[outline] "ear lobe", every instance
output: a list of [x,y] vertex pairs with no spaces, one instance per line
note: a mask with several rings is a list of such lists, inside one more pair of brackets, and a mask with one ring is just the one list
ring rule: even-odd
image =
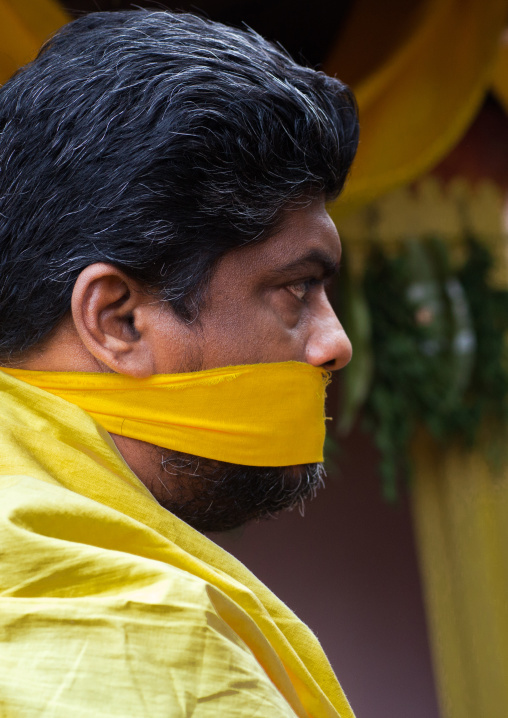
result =
[[79,276],[74,287],[71,306],[74,324],[81,341],[90,354],[112,371],[138,377],[146,377],[154,373],[155,362],[149,339],[139,327],[146,325],[141,316],[148,302],[154,300],[143,292],[140,285],[111,264],[97,263],[87,267]]

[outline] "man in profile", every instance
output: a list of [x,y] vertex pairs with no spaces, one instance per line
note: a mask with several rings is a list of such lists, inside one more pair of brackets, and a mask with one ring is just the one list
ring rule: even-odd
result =
[[323,401],[327,371],[343,367],[352,349],[326,297],[325,282],[337,269],[341,245],[323,202],[339,195],[356,151],[358,128],[353,94],[339,81],[294,63],[287,55],[252,32],[239,31],[186,14],[136,11],[92,14],[67,25],[0,90],[0,546],[0,629],[1,641],[0,706],[8,716],[267,716],[353,716],[316,638],[266,587],[200,532],[225,530],[295,505],[313,495],[322,481]]

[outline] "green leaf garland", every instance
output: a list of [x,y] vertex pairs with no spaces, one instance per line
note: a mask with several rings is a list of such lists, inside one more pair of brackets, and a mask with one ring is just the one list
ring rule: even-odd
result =
[[466,240],[466,259],[459,269],[452,268],[446,243],[434,236],[425,240],[409,239],[395,256],[389,256],[378,246],[373,247],[368,258],[362,282],[355,283],[347,271],[340,297],[341,317],[352,338],[354,358],[344,377],[343,410],[337,426],[343,432],[350,428],[357,413],[362,409],[365,424],[380,452],[380,471],[384,496],[391,501],[397,498],[401,481],[410,477],[410,446],[417,427],[424,426],[444,450],[451,442],[458,442],[465,448],[478,447],[499,469],[508,456],[505,437],[508,424],[508,360],[505,337],[508,326],[508,291],[491,288],[489,278],[493,259],[487,247],[473,237]]

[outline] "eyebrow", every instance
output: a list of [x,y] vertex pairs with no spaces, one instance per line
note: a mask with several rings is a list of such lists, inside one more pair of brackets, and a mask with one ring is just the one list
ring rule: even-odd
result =
[[339,263],[334,260],[328,253],[321,250],[311,250],[306,254],[298,258],[287,264],[273,268],[270,272],[270,277],[278,279],[287,275],[291,275],[298,271],[311,271],[319,267],[321,274],[321,279],[328,279],[337,273],[339,268]]

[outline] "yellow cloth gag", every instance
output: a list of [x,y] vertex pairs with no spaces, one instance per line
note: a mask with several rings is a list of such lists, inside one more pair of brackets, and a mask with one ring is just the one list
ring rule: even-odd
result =
[[88,718],[185,718],[245,717],[274,718],[353,718],[353,713],[314,634],[236,559],[160,506],[148,490],[129,469],[106,432],[80,407],[0,371],[0,666],[1,715]]
[[140,379],[119,374],[29,371],[16,369],[2,369],[8,374],[62,398],[84,409],[108,432],[144,441],[165,448],[216,460],[252,466],[285,466],[319,462],[323,460],[323,447],[325,434],[324,413],[325,388],[329,377],[328,372],[304,363],[291,362],[231,366],[197,372],[154,375],[148,378]]

